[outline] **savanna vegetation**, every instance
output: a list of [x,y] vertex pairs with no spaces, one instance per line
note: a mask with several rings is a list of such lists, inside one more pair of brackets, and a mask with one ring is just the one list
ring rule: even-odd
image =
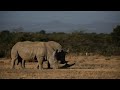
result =
[[27,41],[25,40],[34,41],[52,41],[52,40],[57,42],[61,44],[65,50],[69,48],[70,52],[73,53],[80,54],[84,55],[86,52],[94,54],[98,54],[107,56],[116,55],[120,55],[120,25],[117,25],[113,30],[112,32],[108,34],[102,33],[99,34],[95,33],[87,33],[83,31],[75,31],[71,33],[58,32],[46,33],[46,31],[44,30],[40,30],[40,32],[24,32],[23,33],[22,28],[17,28],[13,31],[7,30],[2,30],[0,33],[0,57],[10,57],[10,53],[12,46],[16,43],[20,41]]

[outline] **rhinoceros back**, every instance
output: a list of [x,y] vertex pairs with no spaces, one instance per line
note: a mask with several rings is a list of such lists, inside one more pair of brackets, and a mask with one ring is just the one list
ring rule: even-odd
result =
[[44,42],[40,42],[38,43],[29,41],[25,41],[23,42],[19,42],[14,45],[15,50],[13,51],[16,51],[22,59],[26,60],[30,60],[35,58],[36,54],[38,56],[45,56],[45,47],[44,49],[45,45],[44,47]]

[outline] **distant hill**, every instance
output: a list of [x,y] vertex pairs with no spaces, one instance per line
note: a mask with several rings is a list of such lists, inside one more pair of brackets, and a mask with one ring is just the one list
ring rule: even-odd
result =
[[94,23],[83,25],[81,26],[86,27],[88,32],[92,32],[103,33],[109,33],[113,31],[113,27],[114,28],[118,25],[120,25],[120,23],[116,22],[112,23],[114,22],[92,22]]
[[54,20],[56,21],[46,22],[26,22],[22,23],[24,22],[18,22],[20,23],[16,22],[12,23],[13,22],[7,23],[1,23],[0,26],[0,30],[9,29],[7,30],[19,27],[23,27],[25,32],[37,32],[41,30],[45,30],[47,32],[71,32],[75,30],[81,31],[82,30],[84,31],[85,29],[85,32],[89,32],[92,33],[90,32],[103,33],[108,33],[112,32],[113,28],[117,25],[119,24],[120,26],[120,23],[106,22],[94,22],[90,24],[78,24],[66,23],[59,21],[58,21]]

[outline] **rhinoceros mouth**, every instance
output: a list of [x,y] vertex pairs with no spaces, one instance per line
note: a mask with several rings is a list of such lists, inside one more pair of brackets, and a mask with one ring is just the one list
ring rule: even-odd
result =
[[61,61],[58,63],[63,64],[67,64],[68,61]]

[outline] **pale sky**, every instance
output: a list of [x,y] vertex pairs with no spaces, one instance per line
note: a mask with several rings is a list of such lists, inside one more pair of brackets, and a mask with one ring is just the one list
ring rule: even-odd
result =
[[90,23],[95,21],[116,22],[120,22],[120,11],[0,11],[0,23],[5,22],[3,23],[12,22],[47,22],[55,20],[59,20],[63,22],[77,24],[86,23]]
[[16,22],[19,23],[38,22],[50,22],[56,20],[61,21],[65,23],[80,24],[87,24],[95,22],[120,22],[120,11],[0,11],[0,25],[4,24],[5,26],[5,24],[16,23]]

